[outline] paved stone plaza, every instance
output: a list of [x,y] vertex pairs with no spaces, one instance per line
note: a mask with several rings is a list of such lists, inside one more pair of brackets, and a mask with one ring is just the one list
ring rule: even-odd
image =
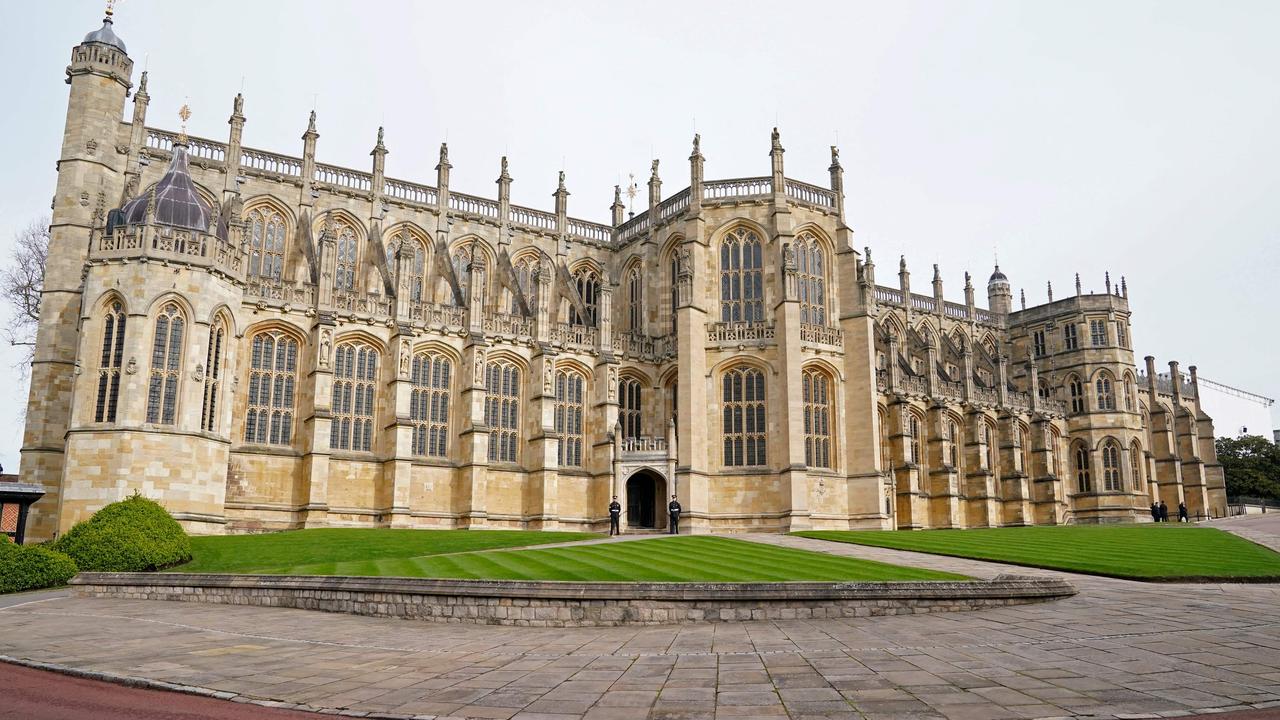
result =
[[[384,714],[534,720],[590,720],[740,718],[914,718],[1169,717],[1214,709],[1280,705],[1280,585],[1216,585],[1150,584],[1071,575],[1080,595],[1052,603],[976,612],[906,617],[654,627],[540,629],[423,623],[279,609],[56,597],[0,609],[0,653],[84,669],[203,687],[243,696],[321,708]],[[770,535],[747,539],[960,572],[983,578],[1007,571],[1043,573],[993,564]],[[1227,521],[1223,526],[1280,536],[1280,517]]]

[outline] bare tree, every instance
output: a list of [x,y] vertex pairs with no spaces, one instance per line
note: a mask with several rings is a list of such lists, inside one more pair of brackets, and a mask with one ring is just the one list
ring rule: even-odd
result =
[[0,332],[10,345],[27,347],[22,364],[24,368],[29,366],[34,350],[49,242],[49,217],[44,217],[30,223],[27,227],[16,234],[16,240],[9,263],[0,272],[0,292],[9,311]]

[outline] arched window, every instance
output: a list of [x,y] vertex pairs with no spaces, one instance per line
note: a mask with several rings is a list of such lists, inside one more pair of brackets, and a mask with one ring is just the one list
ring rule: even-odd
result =
[[744,367],[727,371],[722,378],[722,405],[723,465],[728,466],[761,466],[766,464],[766,403],[764,374],[758,370]]
[[478,283],[479,294],[482,300],[488,296],[487,280],[481,250],[474,247],[474,241],[469,241],[455,248],[451,257],[452,266],[462,294],[462,306],[466,306],[470,303],[472,282]]
[[294,403],[298,363],[298,342],[292,337],[277,331],[265,331],[254,335],[251,344],[251,358],[245,428],[245,442],[285,445],[291,444],[294,421]]
[[833,468],[831,449],[832,439],[831,418],[832,384],[828,375],[821,370],[809,368],[802,373],[802,391],[806,465],[810,467]]
[[889,442],[888,433],[888,418],[884,408],[878,409],[879,425],[878,431],[881,457],[881,469],[885,471],[892,471],[893,467],[891,447]]
[[1054,477],[1061,477],[1061,458],[1060,454],[1061,446],[1061,436],[1056,428],[1051,428],[1049,434],[1048,438],[1050,470]]
[[996,450],[992,426],[988,423],[983,423],[982,428],[983,450],[986,469],[993,473],[997,471]]
[[634,267],[628,272],[627,279],[628,305],[628,329],[632,332],[637,334],[643,332],[643,284],[639,267]]
[[802,233],[795,241],[794,246],[797,275],[801,323],[825,325],[827,321],[827,299],[825,273],[826,269],[826,260],[824,251],[818,240],[812,234]]
[[451,378],[453,369],[451,360],[438,352],[416,353],[413,359],[411,373],[412,389],[410,403],[410,418],[413,424],[413,454],[418,456],[447,457]]
[[1038,382],[1038,387],[1037,389],[1039,397],[1042,401],[1050,400],[1052,396],[1052,391],[1047,381],[1041,378]]
[[905,416],[904,427],[906,438],[906,453],[908,462],[918,465],[921,464],[922,455],[921,450],[921,422],[917,416],[913,413],[909,413]]
[[739,227],[728,234],[721,243],[720,254],[721,294],[721,322],[764,322],[763,294],[762,253],[760,239],[756,233],[745,227]]
[[943,454],[946,464],[952,468],[960,469],[960,458],[959,443],[960,435],[957,423],[954,420],[948,419],[944,421]]
[[279,280],[283,277],[285,247],[285,220],[279,212],[268,206],[261,206],[250,211],[246,219],[249,232],[249,241],[248,276]]
[[679,259],[677,254],[673,249],[669,259],[669,315],[670,330],[673,334],[676,330],[677,309],[679,301],[678,294]]
[[558,464],[562,467],[581,467],[584,441],[584,392],[585,380],[582,374],[572,370],[561,370],[556,373],[554,418],[555,428],[560,437],[558,448]]
[[338,346],[335,352],[335,364],[330,445],[332,449],[362,451],[370,451],[372,447],[378,360],[378,352],[373,348],[362,343],[345,343]]
[[168,303],[161,311],[156,321],[148,394],[147,423],[174,424],[176,416],[176,406],[181,378],[182,355],[185,327],[185,321],[176,303]]
[[1084,443],[1079,442],[1075,445],[1073,454],[1075,463],[1075,469],[1078,491],[1084,493],[1092,492],[1092,486],[1090,474],[1090,461],[1088,449]]
[[669,417],[672,421],[676,421],[678,416],[678,382],[673,381],[667,389],[668,402],[669,408]]
[[1104,490],[1109,491],[1119,491],[1123,489],[1120,461],[1120,448],[1114,441],[1107,441],[1102,447],[1102,456],[1104,476]]
[[105,312],[99,370],[99,379],[95,412],[95,422],[115,422],[117,411],[122,357],[126,325],[126,316],[121,303],[115,300]]
[[586,317],[581,317],[576,308],[571,306],[569,312],[569,324],[575,325],[594,327],[598,325],[598,308],[600,296],[600,276],[593,268],[582,268],[574,274],[576,288],[582,300],[586,313]]
[[340,291],[353,292],[356,287],[356,272],[358,252],[358,245],[355,232],[349,225],[339,225],[337,230],[335,290]]
[[513,463],[517,461],[519,434],[520,370],[513,364],[506,361],[494,361],[487,364],[485,372],[485,423],[491,430],[488,454],[489,461]]
[[1126,374],[1124,378],[1123,389],[1125,409],[1127,411],[1132,412],[1134,408],[1134,384],[1131,376]]
[[1085,412],[1083,385],[1077,377],[1071,376],[1068,380],[1067,384],[1070,396],[1071,412],[1074,414]]
[[[538,262],[536,258],[527,255],[515,263],[513,267],[516,283],[528,306],[530,313],[534,312],[536,304],[537,283],[535,277],[535,268]],[[513,292],[508,294],[509,301],[508,312],[513,315],[520,315],[520,307]]]
[[422,302],[424,295],[426,264],[426,253],[423,241],[406,229],[402,229],[394,234],[387,244],[387,257],[388,269],[394,277],[398,269],[397,258],[398,250],[407,243],[412,253],[406,264],[405,271],[405,277],[398,279],[401,284],[408,289],[409,299],[413,302]]
[[1024,438],[1023,431],[1020,425],[1015,421],[1012,428],[1012,438],[1014,462],[1014,472],[1025,472],[1027,468],[1026,458],[1024,456]]
[[211,432],[217,430],[221,383],[223,372],[223,356],[227,333],[227,324],[221,316],[211,325],[207,351],[201,418],[201,429]]
[[1097,403],[1098,410],[1116,410],[1116,401],[1114,391],[1114,385],[1111,376],[1104,372],[1100,374],[1095,383],[1096,387]]
[[1136,440],[1131,444],[1130,451],[1130,467],[1135,489],[1140,491],[1144,487],[1143,476],[1143,472],[1142,453]]
[[642,435],[642,387],[639,381],[631,377],[621,377],[618,382],[618,394],[620,402],[619,420],[624,438],[636,438]]

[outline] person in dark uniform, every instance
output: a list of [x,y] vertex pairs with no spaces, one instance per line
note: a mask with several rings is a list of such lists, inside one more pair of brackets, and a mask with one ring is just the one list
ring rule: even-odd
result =
[[679,519],[682,508],[674,494],[671,501],[668,506],[669,518],[669,534],[679,534]]
[[610,522],[610,536],[620,535],[620,520],[621,506],[616,495],[615,495],[608,507]]
[[1162,500],[1160,503],[1160,521],[1168,523],[1168,508],[1166,503]]
[[1187,508],[1184,502],[1180,502],[1178,508],[1178,518],[1179,522],[1189,522],[1189,513]]
[[1154,522],[1159,522],[1160,518],[1159,513],[1159,504],[1153,501],[1150,507],[1150,512]]

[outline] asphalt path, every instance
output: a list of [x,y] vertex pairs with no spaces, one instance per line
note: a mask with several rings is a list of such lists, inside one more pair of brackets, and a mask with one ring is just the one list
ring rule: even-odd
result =
[[186,694],[128,687],[0,662],[0,720],[317,720],[322,715],[270,708]]

